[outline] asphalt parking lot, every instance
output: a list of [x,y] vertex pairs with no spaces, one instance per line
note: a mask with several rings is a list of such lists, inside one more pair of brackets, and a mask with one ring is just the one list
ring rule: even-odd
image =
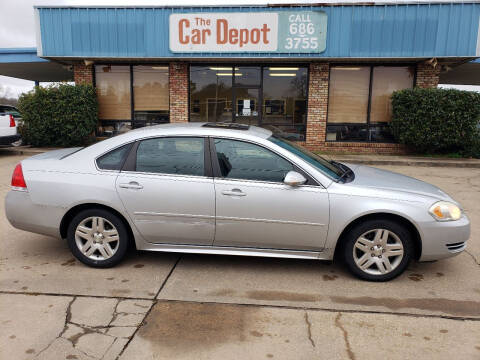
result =
[[10,179],[14,166],[24,157],[0,152],[0,359],[299,359],[462,359],[480,359],[480,169],[425,167],[383,167],[436,184],[463,204],[472,223],[472,232],[467,251],[456,257],[433,263],[413,263],[404,275],[388,283],[370,283],[356,280],[339,265],[316,261],[133,252],[121,265],[111,269],[90,269],[75,260],[64,241],[20,231],[11,227],[5,217],[3,200],[10,187]]

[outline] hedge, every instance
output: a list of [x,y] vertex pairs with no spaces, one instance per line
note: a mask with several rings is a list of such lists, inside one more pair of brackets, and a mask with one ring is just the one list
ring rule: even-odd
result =
[[480,156],[480,133],[477,127],[480,120],[480,94],[475,92],[463,91],[452,89],[427,89],[415,88],[394,92],[392,96],[392,118],[391,127],[393,135],[397,141],[408,146],[416,152],[433,153],[459,152],[467,156]]
[[46,87],[37,87],[33,90],[20,96],[18,106],[19,110],[22,115],[23,123],[20,129],[24,142],[39,147],[45,146],[62,147],[84,145],[94,131],[98,120],[98,106],[95,88],[91,85],[80,85],[59,84]]

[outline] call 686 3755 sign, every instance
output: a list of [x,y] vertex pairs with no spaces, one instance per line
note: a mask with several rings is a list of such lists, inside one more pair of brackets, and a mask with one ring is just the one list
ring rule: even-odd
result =
[[189,53],[194,52],[208,52],[212,53],[229,52],[306,53],[322,53],[326,47],[327,15],[322,11],[301,11],[291,12],[274,12],[210,13],[179,13],[170,15],[169,34],[170,51],[175,52]]

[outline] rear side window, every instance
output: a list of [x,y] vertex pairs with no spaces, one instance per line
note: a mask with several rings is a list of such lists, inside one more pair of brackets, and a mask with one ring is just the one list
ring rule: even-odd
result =
[[21,116],[17,109],[11,106],[0,106],[0,115],[3,114],[7,114],[7,115],[11,114],[14,118],[20,118]]
[[156,138],[141,141],[137,148],[136,171],[141,172],[169,174],[189,175],[204,176],[204,138],[174,137],[167,138]]
[[121,170],[121,169],[132,144],[127,144],[109,152],[103,155],[96,160],[98,168],[105,170]]

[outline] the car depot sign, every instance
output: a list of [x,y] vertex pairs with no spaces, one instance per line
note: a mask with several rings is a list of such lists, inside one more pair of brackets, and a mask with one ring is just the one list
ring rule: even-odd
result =
[[223,52],[265,52],[288,53],[320,53],[326,48],[327,14],[322,11],[307,11],[285,12],[266,12],[220,13],[199,13],[191,14],[185,13],[171,14],[169,21],[169,35],[170,51],[175,52],[187,53],[196,52],[216,53]]

